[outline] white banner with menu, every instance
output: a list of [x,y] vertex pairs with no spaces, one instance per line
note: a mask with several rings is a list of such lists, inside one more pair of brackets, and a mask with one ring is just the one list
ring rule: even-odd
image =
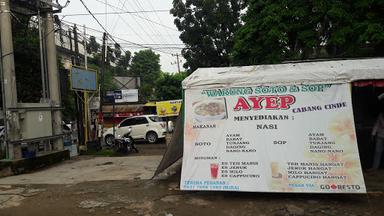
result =
[[366,190],[362,173],[357,145],[349,84],[317,84],[313,85],[263,86],[236,87],[217,89],[185,89],[184,149],[181,182],[181,190],[249,191],[260,192],[304,192],[327,193],[365,193]]

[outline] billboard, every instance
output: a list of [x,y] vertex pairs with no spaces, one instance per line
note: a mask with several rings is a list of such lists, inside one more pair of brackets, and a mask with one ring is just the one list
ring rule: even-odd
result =
[[117,103],[134,102],[138,102],[138,89],[130,89],[128,90],[123,90],[107,91],[106,94],[105,98],[105,102],[110,103]]
[[97,89],[97,71],[87,70],[72,66],[71,73],[71,89],[77,91],[96,91]]
[[157,115],[161,117],[174,116],[178,116],[180,111],[181,103],[182,105],[182,100],[171,100],[167,101],[164,101],[156,102],[156,107]]
[[117,97],[115,97],[115,103],[135,102],[138,102],[138,89],[122,89],[124,90],[119,90],[115,91],[115,95],[119,96]]
[[365,193],[366,189],[362,173],[357,145],[349,84],[318,84],[314,85],[246,86],[248,87],[185,89],[184,148],[181,181],[180,186],[182,190],[246,191],[257,192],[343,193]]

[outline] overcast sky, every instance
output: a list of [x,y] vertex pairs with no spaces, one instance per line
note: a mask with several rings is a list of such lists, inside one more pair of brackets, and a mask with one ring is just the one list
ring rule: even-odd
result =
[[[161,67],[163,71],[172,73],[177,72],[176,58],[170,54],[180,54],[183,45],[179,38],[180,34],[173,23],[173,16],[168,12],[172,7],[172,0],[83,0],[84,2],[93,13],[114,13],[118,12],[121,14],[96,15],[96,17],[107,30],[112,35],[125,40],[115,39],[122,45],[123,49],[131,51],[133,53],[143,48],[128,43],[132,42],[149,47],[153,47],[155,52],[161,55],[160,60]],[[70,16],[74,14],[87,14],[86,10],[79,0],[71,0],[68,6],[64,9],[60,15],[61,19],[64,15],[63,21],[67,21],[72,22],[102,31],[102,29],[92,17],[82,15]],[[90,30],[86,33],[93,35],[100,40],[103,34]],[[180,66],[183,71],[182,65],[185,61],[183,58]],[[123,12],[138,12],[136,13],[122,13]],[[63,4],[65,0],[58,1]]]

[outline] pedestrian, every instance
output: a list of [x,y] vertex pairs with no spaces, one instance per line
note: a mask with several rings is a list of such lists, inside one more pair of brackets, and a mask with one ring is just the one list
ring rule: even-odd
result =
[[384,148],[384,116],[382,104],[384,101],[384,93],[379,96],[379,101],[381,102],[380,107],[381,109],[372,131],[372,135],[373,139],[375,142],[375,151],[374,156],[373,165],[371,170],[377,170],[380,166],[382,155]]

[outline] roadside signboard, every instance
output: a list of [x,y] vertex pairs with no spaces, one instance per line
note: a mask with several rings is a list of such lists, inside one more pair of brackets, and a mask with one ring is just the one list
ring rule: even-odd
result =
[[223,88],[193,88],[185,90],[184,147],[181,182],[180,186],[182,190],[248,191],[261,192],[292,192],[315,193],[365,193],[366,190],[362,173],[357,145],[351,99],[350,86],[346,84],[329,84],[277,86],[254,86]]
[[138,102],[138,89],[122,89],[124,90],[119,90],[115,91],[115,94],[120,96],[116,97],[115,98],[115,102],[117,103],[134,102]]
[[71,89],[77,91],[96,91],[97,89],[97,71],[87,70],[72,66],[71,73]]
[[[113,91],[106,91],[105,98],[104,97],[104,102],[110,103],[114,103],[115,101],[115,92]],[[118,95],[117,96],[118,98]]]
[[157,115],[160,117],[178,116],[179,114],[182,101],[183,100],[171,100],[167,101],[164,101],[156,102],[156,107]]
[[134,102],[138,102],[138,89],[131,89],[127,90],[123,90],[107,91],[105,99],[105,102],[112,103],[117,103]]

